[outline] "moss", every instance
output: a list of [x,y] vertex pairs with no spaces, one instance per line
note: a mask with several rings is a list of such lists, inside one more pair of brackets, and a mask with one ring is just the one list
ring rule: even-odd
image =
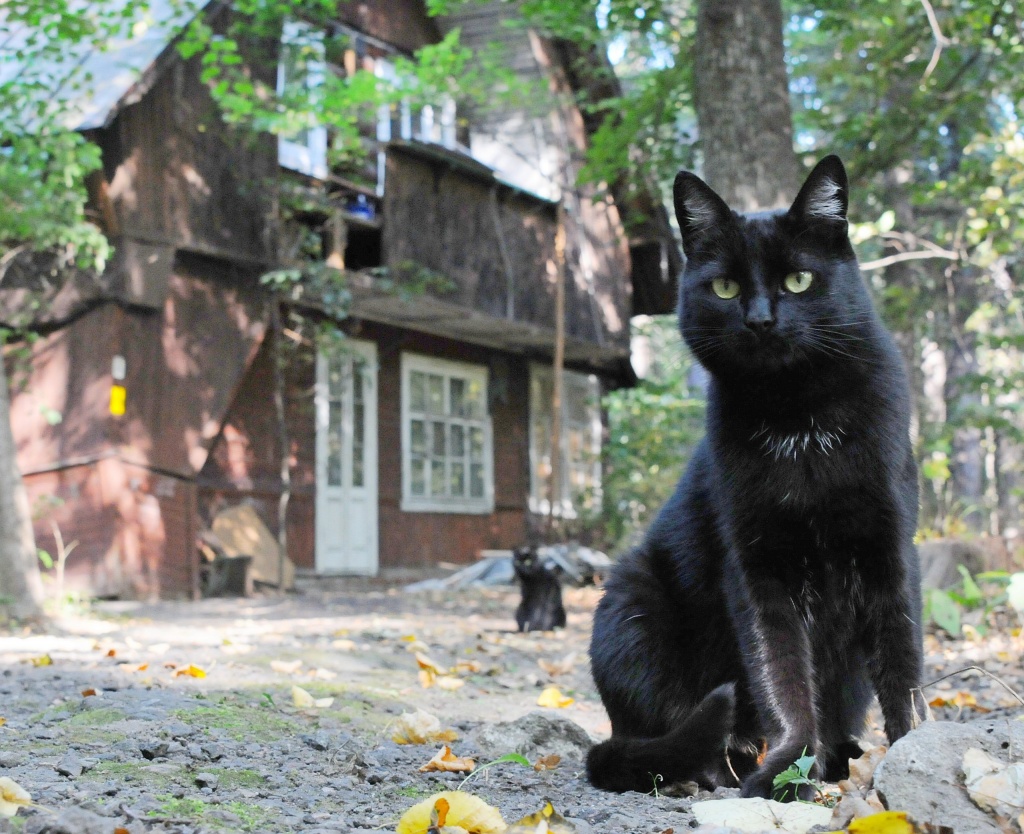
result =
[[194,709],[176,710],[172,714],[176,717],[200,729],[216,728],[225,730],[231,738],[237,741],[247,740],[268,741],[293,732],[296,728],[294,723],[276,713],[268,707],[245,704],[233,704],[224,702],[217,705],[195,707]]
[[423,799],[433,794],[434,790],[413,785],[409,785],[399,789],[397,795],[413,799]]
[[157,809],[150,812],[149,816],[159,818],[185,819],[203,823],[204,827],[212,831],[238,831],[235,823],[217,818],[216,811],[226,811],[238,819],[243,831],[250,832],[273,830],[271,824],[276,814],[258,806],[235,801],[216,805],[211,805],[201,799],[187,798],[178,799],[166,794],[155,797],[162,803]]
[[202,770],[215,775],[220,779],[220,789],[257,788],[265,785],[266,779],[257,772],[250,769],[235,769],[207,767]]
[[82,709],[69,717],[66,723],[74,726],[97,727],[111,724],[128,719],[126,714],[119,709],[111,707]]

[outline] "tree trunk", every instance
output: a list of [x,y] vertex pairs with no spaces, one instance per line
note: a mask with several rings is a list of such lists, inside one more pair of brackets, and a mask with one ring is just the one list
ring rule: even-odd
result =
[[800,169],[793,147],[792,117],[782,35],[783,17],[780,0],[699,0],[694,61],[694,97],[704,161],[703,177],[731,207],[744,211],[788,207],[800,183]]
[[3,360],[0,355],[0,614],[6,613],[18,618],[36,618],[42,616],[43,592],[27,494],[16,462],[16,448],[10,423],[10,405],[6,372]]

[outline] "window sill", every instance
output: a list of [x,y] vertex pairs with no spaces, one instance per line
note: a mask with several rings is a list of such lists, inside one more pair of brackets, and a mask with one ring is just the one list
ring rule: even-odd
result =
[[494,510],[493,500],[479,501],[472,503],[461,503],[441,501],[429,499],[403,498],[399,505],[402,512],[419,513],[441,513],[448,514],[481,515],[491,514]]

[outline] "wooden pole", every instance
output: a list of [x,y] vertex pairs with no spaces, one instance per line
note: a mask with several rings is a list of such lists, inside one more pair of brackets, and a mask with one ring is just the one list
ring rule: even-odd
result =
[[549,508],[547,530],[549,537],[553,533],[556,502],[560,502],[561,496],[560,490],[562,473],[561,442],[562,425],[563,377],[565,338],[565,296],[566,262],[565,257],[566,237],[564,207],[560,202],[558,207],[555,243],[556,285],[555,300],[555,335],[553,365],[553,380],[551,410],[552,415],[551,436],[551,466],[549,496]]
[[274,346],[274,400],[281,457],[280,464],[281,492],[278,509],[278,533],[277,538],[279,550],[278,571],[278,590],[283,593],[285,589],[287,550],[287,512],[291,494],[290,469],[290,442],[285,404],[284,377],[283,329],[280,312],[280,303],[274,296],[271,300],[271,309]]

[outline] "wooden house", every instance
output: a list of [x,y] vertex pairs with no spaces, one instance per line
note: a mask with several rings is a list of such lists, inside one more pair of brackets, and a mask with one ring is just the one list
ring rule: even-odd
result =
[[[508,5],[473,5],[450,18],[430,19],[419,0],[356,0],[340,3],[329,34],[346,36],[362,64],[386,74],[392,55],[407,54],[457,26],[469,42],[501,38],[518,73],[553,80],[550,112],[511,108],[476,122],[456,119],[454,104],[382,113],[370,134],[372,172],[362,177],[328,168],[326,131],[312,127],[287,140],[266,136],[247,142],[223,123],[201,77],[200,58],[183,59],[173,46],[173,13],[169,12],[139,38],[92,60],[91,76],[68,118],[102,149],[103,168],[88,179],[92,215],[115,246],[116,255],[101,276],[65,268],[59,281],[47,282],[38,258],[25,257],[0,293],[5,310],[21,309],[29,293],[45,293],[29,368],[12,365],[12,418],[21,469],[36,510],[39,545],[53,551],[54,525],[77,546],[67,565],[69,583],[96,595],[190,595],[200,590],[196,538],[232,508],[247,507],[275,537],[285,516],[288,556],[299,572],[320,575],[391,575],[476,559],[481,550],[516,547],[536,532],[550,505],[552,363],[557,279],[564,275],[566,295],[562,460],[554,512],[570,518],[600,491],[601,391],[631,383],[629,325],[634,284],[665,282],[644,240],[646,271],[634,269],[616,205],[563,186],[585,141],[580,113],[560,91],[542,37],[502,25]],[[351,310],[337,326],[347,337],[337,350],[294,341],[279,307],[259,277],[282,265],[289,245],[313,229],[326,258],[351,278]],[[417,294],[381,290],[381,268],[400,283],[411,264],[448,279],[449,287]],[[315,205],[307,214],[282,215],[280,196],[284,188],[301,190]],[[310,32],[286,25],[276,63],[263,68],[269,78],[287,78],[288,37]],[[565,224],[564,268],[555,252],[559,223]]]

